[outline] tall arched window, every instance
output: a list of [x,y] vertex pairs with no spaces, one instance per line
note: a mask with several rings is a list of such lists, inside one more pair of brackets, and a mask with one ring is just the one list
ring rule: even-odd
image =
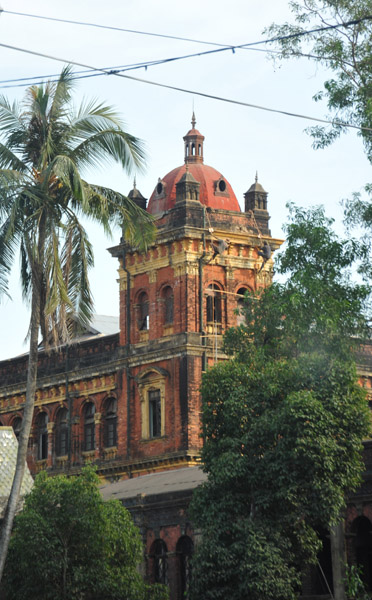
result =
[[238,296],[237,301],[237,326],[246,324],[245,323],[245,317],[244,310],[245,302],[244,297],[246,292],[248,291],[247,288],[240,288],[237,292]]
[[178,540],[176,548],[176,552],[178,557],[179,585],[179,592],[180,590],[179,598],[187,600],[189,597],[189,591],[192,574],[191,558],[194,550],[194,544],[189,536],[185,535]]
[[48,417],[47,413],[41,412],[37,417],[36,425],[37,427],[37,459],[42,460],[47,459],[48,455],[48,433],[47,429]]
[[104,444],[106,448],[113,447],[117,445],[117,400],[114,398],[109,398],[106,402],[105,414],[104,429]]
[[16,417],[13,421],[12,423],[12,427],[15,435],[18,441],[18,439],[20,434],[22,423],[22,418],[20,417]]
[[91,451],[95,449],[95,422],[94,418],[95,414],[95,407],[92,402],[88,402],[85,406],[84,411],[84,451]]
[[207,301],[206,305],[207,311],[207,326],[218,333],[221,333],[222,319],[222,312],[221,289],[215,284],[210,284],[207,289]]
[[153,576],[152,578],[155,583],[167,584],[167,547],[164,541],[160,539],[156,539],[153,544],[151,555],[153,559]]
[[138,327],[140,331],[147,330],[149,329],[149,301],[146,292],[142,292],[139,296],[138,301]]
[[68,453],[68,412],[67,408],[63,407],[58,411],[56,419],[55,439],[56,443],[56,456],[66,456]]
[[174,311],[174,299],[172,287],[168,286],[164,288],[162,296],[164,301],[164,324],[169,325],[173,323]]

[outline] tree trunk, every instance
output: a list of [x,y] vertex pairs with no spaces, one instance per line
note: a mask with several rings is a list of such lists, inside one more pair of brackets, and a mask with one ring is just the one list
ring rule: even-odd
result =
[[346,574],[346,567],[345,569],[346,561],[344,535],[344,524],[342,520],[341,522],[331,528],[330,533],[332,564],[334,595],[334,600],[346,600],[345,584]]
[[40,289],[38,285],[33,285],[30,330],[30,347],[27,376],[26,397],[21,430],[19,435],[15,474],[1,530],[0,541],[0,582],[2,577],[15,515],[20,496],[21,487],[26,466],[28,443],[33,417],[37,377],[38,355],[38,339],[40,319]]

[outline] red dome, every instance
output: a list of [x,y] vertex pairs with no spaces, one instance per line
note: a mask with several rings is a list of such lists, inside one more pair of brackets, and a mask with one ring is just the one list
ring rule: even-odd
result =
[[[199,198],[200,202],[206,206],[216,209],[221,209],[240,212],[239,204],[229,182],[215,169],[202,163],[188,163],[188,170],[192,175],[200,184],[200,193]],[[147,211],[152,214],[159,214],[174,207],[176,199],[176,185],[186,171],[186,164],[174,169],[165,176],[157,185],[148,203]]]

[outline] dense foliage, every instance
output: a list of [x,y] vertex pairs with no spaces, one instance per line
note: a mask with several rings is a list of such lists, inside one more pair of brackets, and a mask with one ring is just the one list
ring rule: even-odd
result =
[[358,385],[352,347],[365,332],[368,289],[352,282],[347,271],[356,257],[356,244],[338,239],[321,209],[306,211],[292,207],[292,222],[287,228],[287,246],[277,263],[277,271],[290,276],[285,283],[276,283],[259,294],[247,295],[246,324],[227,332],[224,348],[233,358],[208,370],[202,382],[204,446],[201,459],[209,480],[194,494],[193,515],[203,534],[194,564],[193,599],[230,598],[234,600],[289,600],[297,598],[301,566],[315,560],[319,545],[317,531],[336,522],[344,505],[346,492],[358,486],[363,467],[361,456],[362,440],[369,432],[369,415],[364,392]]
[[147,587],[138,571],[138,565],[142,557],[142,548],[139,534],[127,510],[116,500],[103,502],[98,487],[99,480],[92,469],[86,469],[81,476],[68,478],[62,475],[50,478],[44,473],[37,476],[33,490],[27,498],[24,509],[16,518],[3,580],[7,599],[12,600],[103,600],[163,600],[168,597],[165,588],[158,585]]

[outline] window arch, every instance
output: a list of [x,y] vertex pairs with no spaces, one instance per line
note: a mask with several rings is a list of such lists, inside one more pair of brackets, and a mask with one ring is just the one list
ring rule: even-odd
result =
[[192,567],[191,560],[194,550],[194,546],[193,542],[189,536],[185,535],[177,541],[176,551],[178,558],[179,586],[179,592],[180,590],[179,598],[187,600],[189,597],[189,591],[192,575]]
[[15,417],[12,423],[12,427],[15,435],[18,441],[20,433],[22,424],[22,418],[20,417]]
[[104,445],[106,448],[113,447],[117,446],[117,402],[116,398],[110,398],[106,400],[105,408],[104,431]]
[[88,402],[84,408],[84,451],[93,451],[95,448],[95,407],[92,402]]
[[166,286],[162,292],[162,297],[164,301],[164,324],[169,325],[173,323],[174,313],[174,297],[172,288],[170,286]]
[[164,541],[160,539],[154,541],[152,547],[152,551],[150,554],[153,560],[153,569],[152,578],[154,583],[158,583],[167,584],[168,579],[167,574],[167,547]]
[[48,416],[46,412],[42,412],[38,414],[36,422],[37,434],[37,460],[43,460],[47,459],[48,455],[48,432],[47,428],[48,420]]
[[213,331],[217,330],[217,333],[221,333],[222,325],[222,301],[221,294],[222,290],[220,288],[217,284],[210,284],[207,289],[207,300],[206,304],[207,320],[207,326]]
[[58,410],[56,418],[55,440],[56,444],[56,456],[66,456],[68,453],[68,412],[67,408],[63,407]]
[[148,296],[146,292],[142,292],[138,298],[138,328],[140,331],[149,330],[149,301]]

